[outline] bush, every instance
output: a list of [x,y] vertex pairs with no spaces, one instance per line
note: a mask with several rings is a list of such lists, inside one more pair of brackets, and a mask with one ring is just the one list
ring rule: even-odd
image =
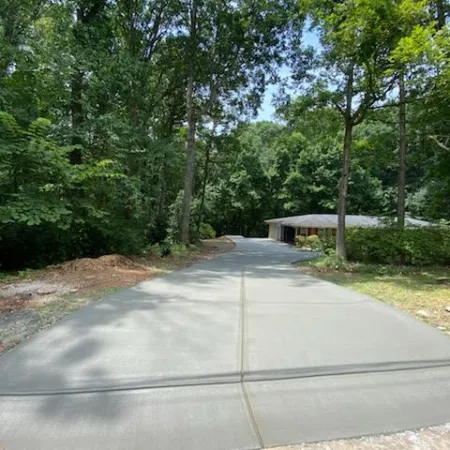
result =
[[340,270],[340,271],[349,269],[349,264],[341,257],[337,256],[335,252],[330,251],[327,255],[323,256],[317,260],[313,261],[313,265],[320,270],[321,269],[325,269]]
[[360,261],[365,263],[419,265],[443,265],[450,264],[450,230],[446,228],[413,228],[401,230],[397,228],[382,228],[378,229],[355,228],[347,230],[346,242],[348,259],[356,261]]
[[145,249],[144,253],[151,256],[157,257],[161,257],[163,248],[162,247],[159,243],[154,243],[156,244],[150,245]]
[[216,236],[216,232],[213,228],[209,223],[203,223],[203,221],[200,225],[199,230],[199,238],[202,239],[214,239]]
[[307,236],[306,239],[306,244],[305,246],[310,248],[311,250],[318,251],[322,250],[322,244],[318,235],[316,234],[311,234],[311,236]]
[[162,243],[158,243],[148,246],[145,251],[145,254],[157,257],[162,257],[162,258],[170,256],[184,256],[191,250],[196,248],[196,245],[191,245],[187,246],[180,243],[174,242],[170,239],[165,239]]
[[295,238],[295,243],[297,247],[301,248],[305,246],[306,242],[306,237],[301,235],[297,235]]
[[300,248],[303,248],[315,251],[321,251],[322,249],[322,245],[321,240],[318,235],[314,235],[306,236],[298,235],[295,239],[296,246]]
[[184,256],[188,253],[188,249],[186,245],[179,243],[174,243],[169,245],[169,249],[170,255],[175,256]]
[[329,254],[331,254],[335,252],[336,244],[336,236],[322,231],[323,232],[319,232],[319,236],[321,244],[321,249],[324,253]]

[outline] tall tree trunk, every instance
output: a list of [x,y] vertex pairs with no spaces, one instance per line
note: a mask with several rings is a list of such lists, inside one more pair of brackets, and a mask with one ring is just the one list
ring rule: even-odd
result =
[[353,98],[354,67],[350,66],[347,76],[346,91],[346,105],[344,113],[345,134],[344,138],[342,158],[342,167],[341,178],[339,186],[338,213],[338,218],[336,242],[336,251],[337,255],[345,259],[347,258],[345,238],[346,224],[346,209],[350,162],[350,153],[352,142],[352,136],[354,123],[353,122],[352,102]]
[[342,170],[339,188],[338,213],[338,220],[336,242],[336,251],[337,255],[345,259],[347,258],[345,241],[346,219],[346,207],[349,177],[350,157],[350,153],[352,142],[353,125],[351,117],[345,120],[345,132],[342,159]]
[[406,126],[406,102],[405,79],[404,74],[401,72],[399,79],[399,158],[398,187],[397,221],[397,224],[400,229],[403,229],[405,225],[405,192],[406,156],[407,149]]
[[188,78],[186,101],[187,118],[188,128],[188,134],[186,152],[187,152],[186,165],[184,179],[184,194],[182,211],[181,230],[181,242],[187,244],[190,240],[190,213],[192,194],[193,182],[195,173],[196,153],[196,118],[194,100],[194,86],[195,68],[197,23],[197,0],[192,0],[190,15],[190,48],[189,55]]

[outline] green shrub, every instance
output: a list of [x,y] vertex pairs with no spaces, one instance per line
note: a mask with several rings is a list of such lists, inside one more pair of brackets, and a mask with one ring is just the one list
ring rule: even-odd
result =
[[306,237],[301,235],[297,235],[295,238],[295,243],[297,247],[301,248],[305,246],[306,242]]
[[298,235],[295,239],[295,243],[297,247],[302,248],[303,248],[315,251],[321,251],[322,249],[322,244],[321,240],[318,235],[314,235],[306,236]]
[[419,265],[443,265],[450,264],[450,230],[446,228],[433,228],[412,228],[401,230],[397,228],[381,228],[377,229],[355,228],[347,230],[346,242],[348,259],[356,261],[360,261],[365,263]]
[[186,245],[179,243],[172,243],[174,244],[170,244],[169,247],[170,255],[175,256],[184,256],[188,253],[188,249]]
[[324,253],[328,254],[332,254],[335,250],[336,246],[336,236],[323,231],[319,232],[319,236],[321,244],[321,249]]
[[199,230],[199,238],[202,239],[214,239],[216,236],[216,232],[213,228],[209,223],[203,223],[203,221],[200,225]]
[[161,257],[162,255],[162,247],[159,243],[155,243],[157,244],[150,245],[145,249],[144,253],[151,256],[157,257]]
[[318,251],[322,250],[322,246],[321,241],[318,235],[311,235],[306,237],[306,241],[305,246],[309,248],[314,251]]
[[348,270],[348,263],[341,257],[337,256],[335,252],[330,252],[326,255],[313,262],[313,265],[319,269]]

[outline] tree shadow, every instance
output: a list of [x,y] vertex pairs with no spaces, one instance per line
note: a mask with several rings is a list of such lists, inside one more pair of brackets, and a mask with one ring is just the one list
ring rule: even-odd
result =
[[[241,295],[242,273],[246,282],[257,284],[263,280],[272,279],[275,286],[281,283],[294,289],[321,285],[326,282],[303,274],[290,264],[301,259],[310,259],[313,255],[299,252],[287,246],[264,240],[249,239],[238,243],[234,251],[156,279],[143,282],[76,311],[49,329],[38,334],[1,357],[0,378],[0,395],[34,396],[39,398],[32,414],[48,417],[59,417],[66,421],[79,419],[81,415],[107,421],[130,413],[129,407],[122,402],[111,400],[105,394],[82,391],[110,389],[125,389],[163,380],[172,377],[197,377],[225,373],[237,374],[239,370]],[[283,299],[275,298],[266,300],[281,304]]]

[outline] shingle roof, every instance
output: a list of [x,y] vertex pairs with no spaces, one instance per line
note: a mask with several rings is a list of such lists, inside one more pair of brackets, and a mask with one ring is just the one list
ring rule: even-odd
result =
[[[278,223],[285,226],[311,228],[337,228],[337,214],[311,214],[309,215],[293,216],[266,220],[265,223]],[[386,222],[384,218],[370,216],[356,215],[346,215],[346,227],[384,227]],[[418,219],[406,218],[405,225],[409,227],[423,227],[432,226],[432,223]]]

